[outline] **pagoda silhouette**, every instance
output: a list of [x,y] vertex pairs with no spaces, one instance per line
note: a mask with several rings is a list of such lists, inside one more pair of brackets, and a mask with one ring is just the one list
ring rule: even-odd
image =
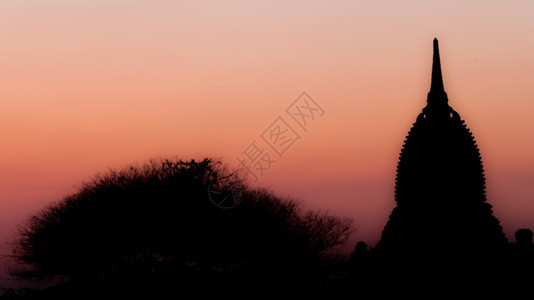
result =
[[438,40],[433,40],[433,59],[431,85],[426,104],[404,141],[397,168],[395,195],[396,206],[393,210],[375,249],[381,253],[394,255],[398,258],[404,257],[419,258],[423,257],[454,258],[465,255],[473,257],[505,247],[507,240],[497,218],[493,216],[492,206],[486,202],[484,170],[479,150],[472,134],[457,112],[449,105],[442,78]]

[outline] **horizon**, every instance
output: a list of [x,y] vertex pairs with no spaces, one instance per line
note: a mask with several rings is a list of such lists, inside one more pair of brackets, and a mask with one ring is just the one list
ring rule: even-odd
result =
[[[0,35],[7,43],[0,51],[2,109],[0,113],[4,143],[0,166],[0,254],[8,253],[8,241],[20,223],[52,201],[61,200],[97,174],[160,157],[198,158],[219,157],[231,167],[237,167],[236,158],[253,142],[263,146],[276,160],[253,185],[268,188],[278,195],[302,201],[304,209],[325,210],[342,217],[352,217],[356,231],[345,248],[352,251],[356,242],[362,240],[372,247],[376,244],[394,206],[395,173],[403,141],[425,103],[431,80],[433,38],[439,39],[443,81],[450,103],[469,127],[481,152],[486,179],[486,198],[510,243],[516,230],[523,228],[534,230],[534,154],[533,115],[534,22],[530,16],[534,4],[526,1],[489,1],[482,6],[454,1],[440,6],[416,2],[384,4],[315,1],[287,3],[280,1],[268,3],[237,1],[233,4],[160,1],[150,2],[97,1],[74,3],[56,0],[47,3],[7,1],[0,4],[3,26]],[[298,138],[278,156],[265,143],[265,131],[280,118],[287,122]],[[287,112],[304,92],[324,112],[302,127]]]

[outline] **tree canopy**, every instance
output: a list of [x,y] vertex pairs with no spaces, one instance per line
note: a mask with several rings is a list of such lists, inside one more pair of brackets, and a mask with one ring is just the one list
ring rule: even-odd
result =
[[[58,281],[73,285],[90,283],[94,286],[112,285],[115,289],[136,287],[149,289],[173,286],[177,288],[190,289],[208,286],[224,289],[236,286],[254,288],[274,284],[278,287],[321,284],[326,276],[324,271],[330,260],[330,250],[343,243],[351,230],[351,221],[322,212],[304,211],[300,203],[289,198],[280,198],[268,190],[250,188],[242,177],[228,171],[219,160],[208,158],[200,161],[189,161],[164,159],[151,161],[140,166],[134,165],[95,176],[91,181],[84,183],[77,192],[49,205],[18,227],[18,234],[13,244],[9,272],[20,279]],[[217,186],[219,190],[239,197],[237,206],[222,209],[209,193],[215,181],[222,177],[229,179],[226,186]]]

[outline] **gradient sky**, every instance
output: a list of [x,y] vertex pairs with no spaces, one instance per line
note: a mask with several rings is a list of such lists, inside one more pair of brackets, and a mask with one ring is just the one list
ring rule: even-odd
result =
[[38,210],[72,192],[97,173],[161,157],[200,158],[206,156],[220,157],[230,165],[254,141],[261,145],[261,135],[278,117],[289,118],[285,111],[304,90],[324,109],[324,115],[310,122],[307,132],[289,122],[300,137],[255,184],[302,201],[305,208],[318,209],[353,218],[356,231],[350,243],[360,240],[375,245],[394,205],[394,179],[399,152],[405,137],[425,103],[430,84],[433,37],[439,38],[444,83],[450,105],[459,113],[473,133],[481,151],[486,175],[488,200],[510,241],[518,228],[534,228],[534,1],[212,1],[50,0],[46,1],[4,0],[0,2],[0,118],[1,153],[0,158],[0,254],[6,253],[16,225]]

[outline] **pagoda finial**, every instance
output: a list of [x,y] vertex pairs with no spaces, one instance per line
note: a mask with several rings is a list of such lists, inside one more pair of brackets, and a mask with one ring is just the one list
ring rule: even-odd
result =
[[441,68],[438,41],[436,37],[433,41],[433,59],[432,70],[431,87],[427,97],[427,106],[423,110],[424,116],[435,119],[445,119],[451,117],[451,109],[448,104],[448,100],[446,92],[444,90]]
[[432,70],[431,87],[430,91],[433,92],[444,92],[443,80],[442,77],[440,60],[439,51],[439,47],[437,38],[434,38],[433,43],[433,63]]

